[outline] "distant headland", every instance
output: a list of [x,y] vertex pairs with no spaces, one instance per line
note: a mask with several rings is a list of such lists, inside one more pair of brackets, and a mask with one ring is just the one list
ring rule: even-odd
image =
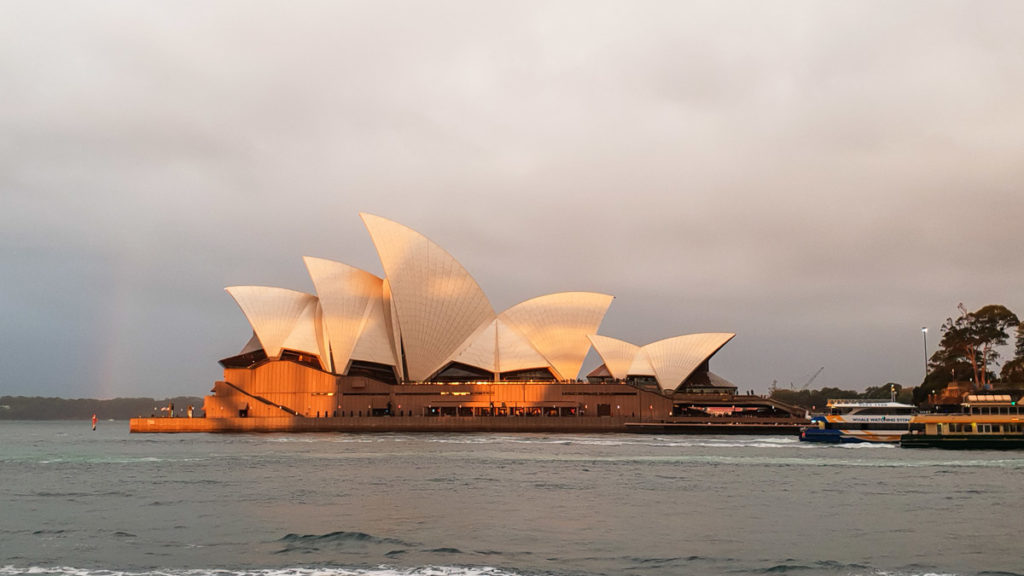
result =
[[89,399],[85,398],[73,399],[48,397],[0,396],[0,420],[89,420],[94,413],[101,420],[127,420],[134,417],[153,415],[162,416],[168,415],[168,408],[173,404],[175,416],[185,415],[188,406],[193,406],[198,410],[202,405],[202,398],[183,396],[163,399],[141,398]]

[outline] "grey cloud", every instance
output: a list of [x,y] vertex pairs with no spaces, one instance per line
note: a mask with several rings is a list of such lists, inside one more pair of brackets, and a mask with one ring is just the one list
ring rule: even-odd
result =
[[301,260],[303,254],[340,260],[379,274],[381,265],[356,213],[366,210],[409,225],[440,243],[468,267],[499,309],[556,290],[597,290],[617,295],[602,332],[642,343],[686,332],[727,330],[739,334],[713,361],[714,369],[746,389],[796,381],[825,364],[819,383],[859,388],[892,380],[914,385],[921,377],[920,325],[936,328],[958,303],[1020,305],[1022,253],[1015,232],[1024,204],[1020,194],[1024,73],[1021,5],[1011,2],[822,2],[450,3],[111,2],[102,4],[11,2],[0,26],[0,273],[1,337],[7,349],[0,392],[81,395],[202,393],[218,375],[215,359],[237,352],[249,329],[222,287],[234,284],[268,284],[311,291]]

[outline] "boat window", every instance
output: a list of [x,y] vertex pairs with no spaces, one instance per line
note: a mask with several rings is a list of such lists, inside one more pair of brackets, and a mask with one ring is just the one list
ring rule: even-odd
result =
[[950,432],[959,433],[968,433],[968,434],[972,432],[972,425],[969,423],[951,423],[949,426]]

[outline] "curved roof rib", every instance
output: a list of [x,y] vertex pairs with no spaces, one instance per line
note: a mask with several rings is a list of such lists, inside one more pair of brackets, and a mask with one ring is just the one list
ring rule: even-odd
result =
[[495,319],[480,328],[469,337],[462,347],[453,354],[452,361],[483,369],[492,372],[496,372],[497,344],[497,319]]
[[351,359],[365,360],[391,365],[397,364],[387,335],[383,304],[383,280],[375,275],[339,262],[305,256],[305,263],[320,299],[329,347],[333,372],[344,373]]
[[383,298],[372,298],[368,307],[364,325],[351,355],[351,359],[371,362],[393,366],[397,365],[396,355],[392,345],[392,337],[389,333],[384,310],[385,303]]
[[496,362],[499,372],[512,372],[536,368],[553,368],[547,359],[538,351],[527,337],[517,329],[509,324],[506,320],[500,318],[497,322],[498,353]]
[[642,346],[640,350],[636,355],[628,370],[628,375],[635,376],[650,376],[655,377],[656,373],[645,349]]
[[322,309],[318,300],[314,296],[314,300],[308,303],[295,323],[292,330],[283,343],[281,348],[308,353],[320,357],[322,367],[324,364],[323,359],[325,355],[323,351],[327,349],[323,345],[325,341],[322,337],[323,333],[321,321],[322,317]]
[[259,286],[236,286],[224,288],[235,300],[247,318],[268,357],[273,358],[279,357],[283,348],[287,348],[323,357],[317,337],[316,316],[319,303],[317,297],[313,295],[282,288]]
[[404,369],[404,365],[401,360],[402,356],[400,327],[397,316],[397,312],[391,290],[389,281],[386,277],[383,281],[383,309],[385,317],[385,325],[389,343],[393,356],[396,360],[396,369],[398,373],[399,382],[405,380]]
[[442,248],[421,234],[403,225],[371,214],[360,213],[371,236],[387,276],[404,346],[407,373],[406,378],[415,381],[423,381],[442,368],[449,357],[479,328],[493,319],[494,311],[482,290],[461,264]]
[[635,359],[641,351],[641,347],[625,341],[595,334],[589,334],[588,337],[601,358],[606,368],[614,379],[622,380],[626,378]]
[[704,362],[736,335],[731,333],[705,333],[680,336],[666,339],[643,346],[643,351],[649,360],[659,384],[663,390],[675,390]]
[[587,292],[564,292],[540,296],[516,305],[501,314],[500,318],[525,335],[536,350],[546,359],[561,379],[576,379],[592,343],[587,336],[596,332],[613,299],[610,295]]
[[552,368],[547,359],[536,350],[527,337],[503,320],[496,318],[473,334],[452,358],[453,361],[499,373],[538,368]]

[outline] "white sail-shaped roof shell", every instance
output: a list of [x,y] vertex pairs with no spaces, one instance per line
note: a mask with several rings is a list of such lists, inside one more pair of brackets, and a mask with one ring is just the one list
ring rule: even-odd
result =
[[296,291],[281,288],[261,286],[234,286],[225,289],[235,300],[244,313],[266,354],[271,358],[279,357],[283,348],[304,352],[322,358],[322,351],[317,336],[316,322],[317,318],[318,300],[316,296]]
[[496,318],[480,328],[467,339],[466,345],[455,353],[451,361],[457,362],[493,372],[497,371],[496,361],[498,352],[497,319]]
[[680,336],[662,340],[640,347],[625,341],[599,335],[589,335],[590,339],[609,372],[615,379],[624,379],[628,376],[654,376],[662,390],[675,390],[699,367],[736,335],[729,333],[704,333]]
[[351,360],[356,360],[372,362],[393,366],[397,366],[397,358],[391,344],[392,338],[389,332],[384,311],[385,301],[383,297],[371,299],[363,327],[351,356]]
[[397,316],[408,373],[404,377],[416,381],[423,381],[442,368],[445,363],[475,331],[493,319],[494,311],[482,290],[465,269],[445,250],[416,231],[387,219],[364,213],[362,217],[374,243],[388,279],[395,312]]
[[499,317],[494,319],[471,336],[464,347],[453,356],[452,361],[480,368],[497,373],[539,368],[551,368],[550,363],[531,343],[527,337]]
[[643,350],[653,369],[660,387],[664,390],[675,390],[704,362],[736,335],[731,333],[704,333],[673,337],[646,345]]
[[279,358],[284,348],[317,356],[327,369],[344,374],[353,359],[395,366],[400,380],[424,381],[454,361],[498,374],[547,367],[560,379],[577,378],[591,344],[595,347],[612,377],[654,376],[663,390],[675,390],[735,335],[730,333],[693,334],[666,339],[642,347],[595,334],[614,297],[590,292],[557,293],[526,300],[497,316],[483,292],[465,269],[442,248],[409,227],[369,214],[361,214],[386,271],[386,279],[338,262],[306,257],[306,264],[319,296],[275,287],[239,286],[225,288],[238,304],[253,328],[253,337],[242,353],[262,348],[270,358]]
[[352,359],[363,360],[394,366],[396,362],[387,331],[383,302],[383,280],[375,275],[339,262],[307,256],[304,260],[321,302],[331,360],[330,366],[335,372],[343,373]]
[[254,352],[258,350],[262,350],[262,345],[259,340],[255,332],[253,332],[251,337],[239,354],[242,355],[248,354]]
[[505,373],[538,368],[554,368],[542,354],[538,351],[527,337],[517,329],[512,326],[500,316],[497,322],[498,350],[497,364],[499,372]]
[[637,376],[656,376],[656,372],[645,350],[641,348],[634,358],[628,370],[628,375]]
[[623,380],[629,374],[635,358],[641,352],[641,347],[625,341],[601,335],[589,334],[589,338],[611,376],[616,379]]
[[323,347],[322,330],[320,322],[322,316],[322,312],[319,301],[315,298],[306,305],[283,344],[281,348],[312,354],[322,358]]
[[[533,346],[548,362],[560,379],[576,379],[591,345],[588,335],[596,332],[613,299],[610,295],[587,292],[564,292],[537,297],[514,306],[501,314],[500,319],[525,335]],[[503,365],[501,370],[507,370]]]

